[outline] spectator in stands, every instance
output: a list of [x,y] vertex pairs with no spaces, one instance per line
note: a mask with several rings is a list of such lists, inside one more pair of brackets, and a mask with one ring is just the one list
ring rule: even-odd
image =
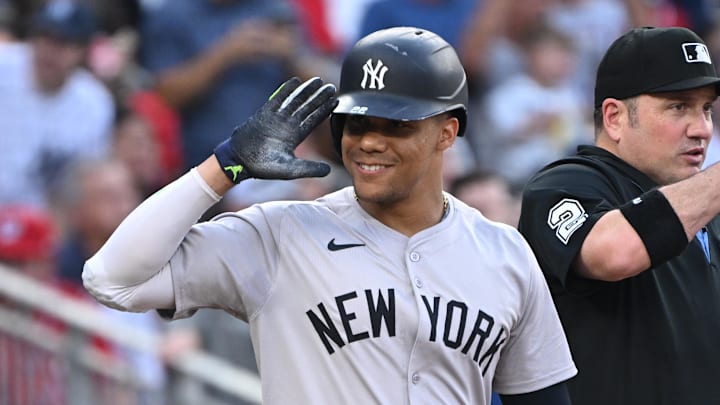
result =
[[[84,262],[95,253],[130,211],[140,203],[140,190],[129,168],[120,160],[108,158],[100,160],[79,160],[70,167],[61,181],[58,193],[53,195],[53,205],[59,218],[63,220],[61,226],[62,232],[57,252],[56,261],[58,275],[64,282],[82,290],[81,274]],[[140,380],[157,392],[164,386],[166,377],[163,363],[157,358],[133,351],[123,351],[119,354],[132,364]],[[162,320],[155,313],[135,314],[125,313],[105,308],[106,316],[115,322],[128,325],[156,333],[164,333]]]
[[514,194],[506,180],[493,172],[477,170],[456,178],[449,186],[448,191],[470,206],[476,208],[488,219],[513,226],[517,226],[520,211],[519,198]]
[[111,159],[100,160],[80,160],[67,170],[57,194],[53,194],[53,204],[57,213],[57,217],[63,220],[62,226],[63,234],[58,253],[58,272],[62,278],[78,285],[82,284],[81,275],[84,262],[95,253],[132,209],[139,205],[141,194],[129,168],[122,161]]
[[668,27],[673,26],[678,26],[690,28],[700,36],[704,38],[712,28],[714,15],[717,11],[718,5],[717,1],[701,0],[655,0],[651,1],[641,0],[624,0],[630,13],[633,22],[632,26],[638,27],[643,26]]
[[324,0],[320,0],[325,6],[326,27],[334,43],[337,47],[338,55],[344,54],[354,43],[359,36],[358,33],[361,21],[365,14],[365,11],[369,5],[380,0],[336,0],[330,1]]
[[132,175],[134,183],[139,189],[141,196],[145,198],[161,188],[176,176],[181,167],[181,159],[179,145],[178,118],[173,110],[168,108],[155,93],[148,91],[138,91],[128,98],[123,105],[118,108],[113,135],[112,156],[124,163]]
[[340,51],[340,43],[334,35],[329,24],[330,20],[328,13],[331,2],[324,0],[290,0],[290,2],[295,8],[298,14],[300,23],[302,24],[303,31],[307,33],[306,39],[311,45],[315,49],[322,55],[333,55],[334,58]]
[[[131,364],[134,376],[143,382],[147,392],[138,392],[129,387],[111,390],[113,384],[97,375],[90,377],[96,385],[85,394],[68,392],[69,380],[79,376],[70,374],[65,357],[46,348],[0,330],[0,404],[17,404],[68,405],[98,403],[90,398],[108,403],[135,403],[149,405],[161,405],[164,394],[161,385],[150,386],[148,374],[163,372],[145,356],[126,352],[105,339],[95,335],[87,336],[89,347],[83,348],[110,361],[117,366]],[[126,314],[98,305],[77,282],[68,282],[59,278],[54,254],[61,234],[49,210],[26,205],[0,205],[0,262],[60,293],[63,300],[82,302],[94,308],[104,317],[113,322],[128,322]],[[46,343],[62,338],[68,331],[68,327],[62,320],[5,299],[0,295],[0,309],[23,315],[25,320],[33,325]],[[105,389],[122,394],[131,402],[113,402],[116,398],[104,397]],[[70,401],[86,395],[84,402]]]
[[474,0],[379,0],[368,5],[365,11],[356,40],[374,31],[395,26],[410,26],[428,29],[438,34],[453,46],[457,47],[464,29],[470,18],[475,7],[478,2]]
[[322,74],[309,68],[311,59],[307,58],[295,11],[286,0],[185,0],[180,2],[170,1],[162,2],[157,8],[145,7],[141,26],[140,63],[153,75],[157,92],[180,114],[185,167],[189,168],[199,164],[240,120],[249,117],[266,99],[268,94],[289,76],[307,77]]
[[139,189],[141,196],[146,197],[158,190],[169,181],[170,175],[162,164],[161,153],[161,147],[158,137],[155,132],[155,128],[149,120],[144,116],[130,108],[119,110],[117,117],[114,133],[112,150],[115,157],[124,163],[131,173],[134,182]]
[[527,35],[529,28],[545,19],[548,10],[555,0],[484,0],[475,3],[475,7],[460,37],[458,51],[467,72],[476,97],[482,96],[485,91],[499,84],[516,73],[523,72],[525,68],[524,51],[521,43]]
[[[59,293],[63,300],[82,302],[104,313],[108,313],[107,309],[97,305],[77,283],[68,283],[58,278],[53,254],[59,240],[59,231],[49,210],[27,205],[14,204],[0,206],[0,262],[26,276]],[[77,393],[68,392],[68,381],[72,377],[63,356],[19,335],[9,334],[0,331],[0,404],[19,404],[72,405],[70,398],[77,398]],[[50,343],[65,336],[68,330],[67,325],[62,320],[0,296],[0,308],[22,318],[35,329],[35,334],[41,334],[44,342]],[[88,336],[89,345],[86,350],[93,349],[93,354],[114,360],[120,358],[114,346],[98,336]],[[96,379],[96,383],[102,385],[102,379]]]
[[497,147],[492,136],[488,132],[487,114],[483,102],[488,92],[516,74],[525,72],[525,54],[520,44],[528,29],[536,23],[545,19],[548,8],[553,0],[482,0],[475,3],[475,7],[468,15],[468,19],[459,38],[458,52],[467,73],[470,90],[470,109],[475,111],[468,123],[468,135],[465,139],[474,155],[476,166],[485,170],[496,170],[493,164]]
[[94,39],[88,51],[87,65],[94,75],[102,81],[111,92],[118,105],[123,105],[138,92],[147,92],[152,86],[152,76],[140,65],[137,57],[140,44],[139,32],[141,19],[141,0],[83,0],[93,4],[101,22],[102,33]]
[[[0,332],[0,404],[34,404],[65,405],[65,387],[63,383],[60,359],[14,336]],[[0,262],[44,284],[52,285],[55,281],[55,270],[52,255],[56,240],[56,231],[51,214],[43,209],[25,205],[14,204],[0,206]],[[58,330],[58,322],[40,314],[35,314],[0,296],[0,308],[6,311],[16,311],[21,310],[31,319],[46,327]]]
[[0,0],[0,44],[7,42],[11,42],[16,40],[16,34],[13,26],[16,20],[17,14],[14,4],[9,0]]
[[47,203],[47,191],[62,172],[65,166],[74,159],[85,156],[103,156],[108,153],[114,112],[113,101],[107,89],[87,71],[83,68],[87,47],[96,30],[95,18],[90,8],[65,0],[52,0],[31,18],[31,35],[28,42],[8,44],[0,47],[0,112],[0,161],[4,164],[0,174],[0,203],[19,202],[43,206]]
[[13,267],[23,273],[41,282],[53,282],[56,274],[53,258],[53,253],[57,239],[57,229],[49,211],[31,206],[14,204],[0,206],[0,262]]
[[483,101],[488,127],[482,135],[492,139],[492,156],[485,156],[485,167],[491,167],[508,180],[512,187],[520,187],[538,169],[545,164],[570,152],[581,141],[590,142],[592,135],[583,107],[583,99],[569,81],[574,75],[575,49],[568,37],[541,21],[530,29],[522,42],[526,55],[527,65],[526,72],[517,74],[492,89]]
[[584,111],[593,111],[590,107],[593,103],[595,76],[597,67],[602,57],[612,41],[627,31],[631,26],[630,18],[625,1],[591,0],[558,0],[547,12],[548,23],[571,39],[576,50],[576,67],[574,76],[571,82],[583,96],[583,103],[587,106]]

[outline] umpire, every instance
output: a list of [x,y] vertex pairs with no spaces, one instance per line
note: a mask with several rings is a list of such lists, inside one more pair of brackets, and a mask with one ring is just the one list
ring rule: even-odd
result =
[[531,244],[548,281],[580,373],[568,383],[573,404],[608,404],[621,405],[708,404],[720,401],[720,347],[720,221],[720,165],[701,170],[713,131],[712,110],[720,82],[703,40],[687,28],[636,28],[614,41],[598,67],[595,91],[595,146],[581,146],[575,155],[548,165],[530,180],[524,192],[519,228]]

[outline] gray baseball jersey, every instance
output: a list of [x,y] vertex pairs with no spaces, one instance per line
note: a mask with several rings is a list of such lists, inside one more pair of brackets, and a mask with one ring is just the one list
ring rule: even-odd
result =
[[262,378],[264,403],[489,404],[492,390],[506,394],[531,392],[568,379],[577,373],[544,278],[531,251],[515,228],[490,222],[476,211],[449,195],[448,213],[440,223],[408,238],[374,219],[359,206],[350,187],[311,202],[273,202],[256,205],[236,213],[223,214],[212,221],[194,225],[170,261],[176,305],[175,318],[190,316],[197,307],[220,307],[249,323]]

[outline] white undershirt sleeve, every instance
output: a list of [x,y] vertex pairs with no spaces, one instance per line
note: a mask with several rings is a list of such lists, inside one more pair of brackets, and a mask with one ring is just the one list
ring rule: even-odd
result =
[[173,286],[169,261],[180,245],[187,232],[212,205],[222,198],[210,188],[196,170],[191,171],[152,195],[129,214],[99,251],[86,262],[82,276],[85,288],[100,302],[111,307],[126,311],[141,312],[153,309],[175,309]]

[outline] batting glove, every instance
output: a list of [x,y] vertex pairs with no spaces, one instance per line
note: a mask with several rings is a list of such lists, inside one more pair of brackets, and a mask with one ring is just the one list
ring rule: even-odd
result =
[[296,148],[333,110],[337,104],[334,84],[324,84],[320,78],[312,78],[301,84],[300,79],[293,77],[280,86],[270,97],[268,101],[246,121],[235,129],[230,137],[215,148],[214,152],[225,174],[235,184],[248,178],[271,179],[292,179],[304,177],[321,177],[330,173],[330,166],[323,162],[299,159],[293,154]]

